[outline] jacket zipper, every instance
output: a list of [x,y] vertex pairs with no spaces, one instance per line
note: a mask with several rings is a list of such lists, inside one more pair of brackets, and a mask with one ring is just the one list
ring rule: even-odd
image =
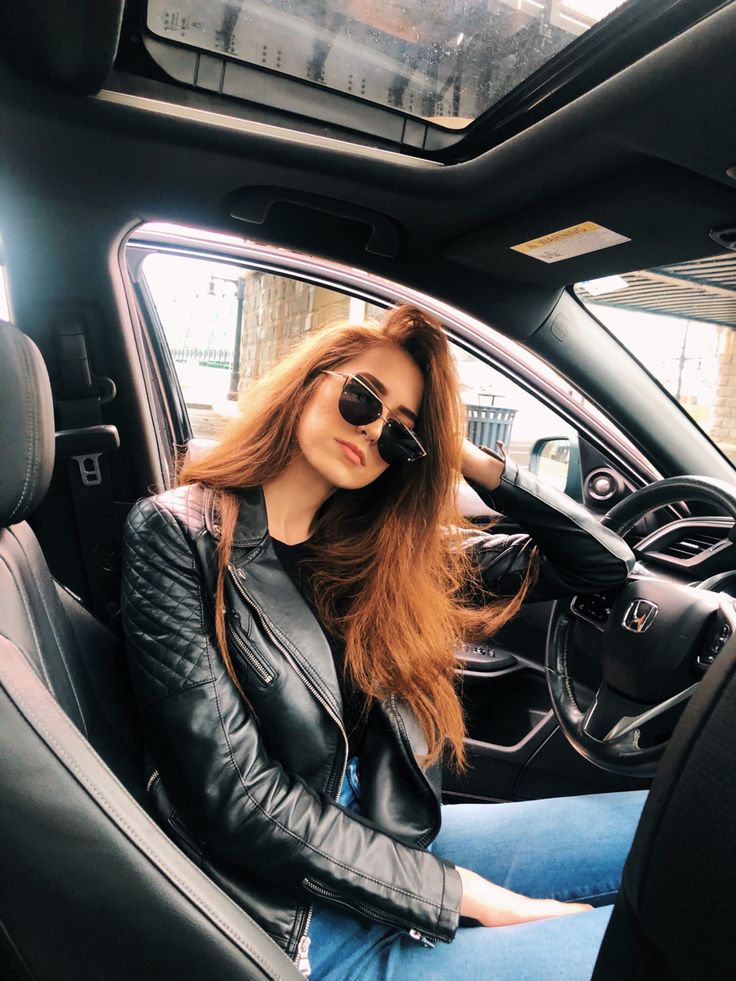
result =
[[377,922],[400,929],[408,933],[411,938],[429,947],[434,947],[437,941],[445,942],[439,937],[421,932],[415,928],[407,928],[404,922],[397,918],[378,910],[371,906],[360,902],[346,901],[336,892],[309,878],[303,879],[303,885],[307,890],[325,898],[332,902],[352,910],[357,910],[367,917]]
[[311,973],[311,966],[309,960],[309,948],[311,941],[305,930],[300,939],[297,947],[297,951],[295,959],[296,965],[298,969],[305,977],[309,977]]
[[[268,685],[272,683],[275,677],[274,673],[262,658],[244,640],[233,622],[231,634],[237,648],[256,673],[264,685]],[[235,622],[240,623],[240,618],[237,612],[232,611],[231,616]]]
[[[272,642],[279,650],[290,665],[298,674],[308,689],[337,725],[343,738],[344,753],[340,778],[332,795],[337,801],[345,775],[349,751],[348,737],[342,721],[297,663],[291,654],[275,635],[267,622],[262,609],[247,592],[241,580],[241,574],[230,564],[227,569],[237,590],[248,605],[257,612],[262,627]],[[310,939],[307,935],[313,914],[313,906],[309,904],[303,927],[300,931],[296,954],[294,959],[299,970],[306,978],[310,975],[311,969],[308,954]]]

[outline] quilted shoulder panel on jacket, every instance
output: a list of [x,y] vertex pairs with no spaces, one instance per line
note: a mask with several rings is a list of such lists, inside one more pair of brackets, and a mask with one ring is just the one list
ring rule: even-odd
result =
[[123,537],[123,573],[121,607],[133,680],[141,706],[211,680],[209,656],[210,632],[202,596],[202,581],[196,563],[193,540],[204,526],[201,488],[187,486],[136,502],[126,520]]

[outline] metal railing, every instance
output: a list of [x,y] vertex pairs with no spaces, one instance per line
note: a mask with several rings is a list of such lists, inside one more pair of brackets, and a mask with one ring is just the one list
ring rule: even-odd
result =
[[507,448],[510,442],[512,426],[517,410],[498,406],[478,405],[466,405],[467,421],[467,435],[469,440],[476,445],[484,445],[490,448],[495,448],[497,441],[502,441]]
[[210,348],[177,348],[170,351],[175,362],[181,363],[198,362],[207,365],[213,364],[224,367],[232,367],[233,359],[233,353],[232,349]]

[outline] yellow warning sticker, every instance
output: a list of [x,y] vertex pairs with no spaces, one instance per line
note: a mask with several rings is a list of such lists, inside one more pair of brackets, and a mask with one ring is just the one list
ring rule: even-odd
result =
[[575,225],[511,247],[515,251],[522,253],[546,263],[553,263],[630,241],[629,238],[591,221],[585,221]]

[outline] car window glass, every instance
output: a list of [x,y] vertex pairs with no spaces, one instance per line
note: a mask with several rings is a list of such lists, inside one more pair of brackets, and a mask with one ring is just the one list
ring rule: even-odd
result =
[[[385,308],[348,294],[283,275],[199,257],[163,252],[149,254],[142,263],[142,272],[168,347],[171,353],[195,438],[216,439],[237,409],[237,393],[270,368],[303,334],[345,319],[362,322],[379,320]],[[570,446],[575,437],[575,429],[528,391],[475,355],[452,343],[451,348],[458,371],[466,417],[466,435],[472,442],[494,448],[499,440],[518,465],[529,468],[533,446],[540,440],[550,440],[532,467],[560,490],[565,490]]]
[[467,435],[472,442],[494,448],[497,440],[501,441],[507,454],[521,467],[530,467],[532,449],[539,440],[554,440],[535,467],[544,479],[563,491],[566,486],[570,444],[576,437],[575,429],[541,401],[505,375],[477,357],[453,344],[452,348],[461,381],[461,392],[467,419]]
[[650,372],[732,461],[736,462],[736,276],[736,254],[730,253],[649,270],[643,270],[577,284],[576,291],[579,298],[608,329]]
[[327,324],[347,319],[363,322],[381,316],[381,308],[341,292],[265,271],[185,256],[161,253],[147,256],[141,267],[177,371],[194,436],[218,438],[229,418],[237,412],[237,393],[270,368],[300,336]]

